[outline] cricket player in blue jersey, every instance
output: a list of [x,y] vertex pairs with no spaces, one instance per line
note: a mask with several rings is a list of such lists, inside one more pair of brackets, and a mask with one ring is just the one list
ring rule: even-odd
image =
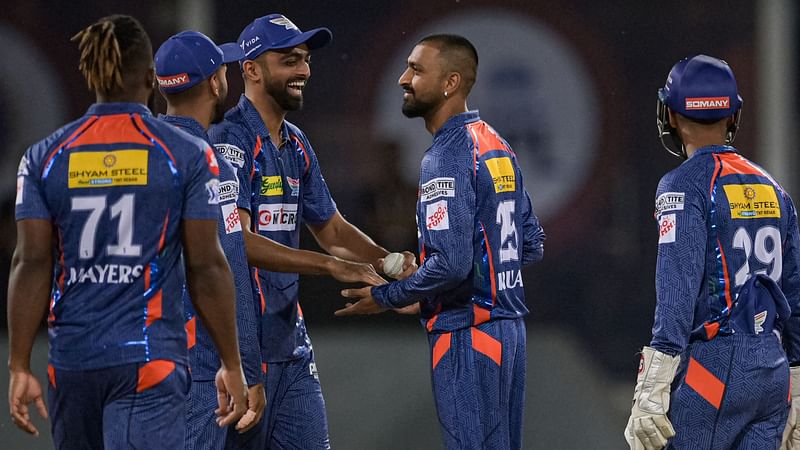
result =
[[532,207],[515,154],[505,140],[474,111],[468,110],[466,102],[477,75],[478,55],[474,47],[466,38],[455,35],[432,35],[421,40],[413,49],[399,83],[404,92],[402,112],[408,117],[422,117],[434,141],[422,159],[417,207],[420,260],[420,268],[405,279],[380,286],[343,290],[343,296],[358,300],[339,311],[337,315],[368,314],[420,304],[423,324],[427,328],[431,354],[433,391],[445,446],[449,449],[521,449],[523,403],[525,383],[526,339],[523,317],[528,313],[524,295],[522,266],[542,259],[545,236]]
[[[287,18],[278,13],[256,19],[242,31],[238,41],[246,55],[242,63],[245,91],[238,105],[227,113],[223,122],[211,129],[210,136],[218,151],[229,160],[237,171],[240,185],[240,213],[249,263],[255,268],[261,296],[262,326],[261,345],[267,402],[264,424],[267,448],[330,449],[325,408],[312,348],[298,300],[298,274],[328,274],[343,282],[361,282],[374,285],[386,282],[374,271],[388,252],[343,218],[337,209],[322,175],[319,163],[310,142],[299,128],[285,120],[286,112],[301,109],[303,101],[303,91],[310,76],[310,52],[327,44],[331,39],[331,32],[324,28],[302,32]],[[300,230],[303,223],[308,227],[322,248],[331,255],[298,249]],[[415,266],[413,254],[407,253],[405,264],[410,269]]]
[[[221,428],[217,425],[213,406],[216,401],[216,391],[213,381],[220,364],[220,359],[206,328],[197,321],[196,312],[188,296],[184,296],[184,302],[192,383],[187,406],[186,449],[263,448],[261,428],[258,424],[263,413],[265,398],[261,371],[260,332],[260,314],[254,280],[248,266],[237,205],[239,185],[233,167],[217,153],[219,169],[219,184],[212,188],[219,204],[218,231],[219,239],[233,274],[236,293],[236,311],[239,345],[243,367],[249,388],[248,411],[236,427]],[[184,31],[171,37],[161,45],[155,56],[155,70],[160,89],[167,102],[167,114],[158,118],[208,142],[207,130],[210,124],[221,122],[224,112],[223,106],[227,94],[226,63],[238,61],[245,55],[236,43],[216,45],[210,38],[196,31]]]
[[58,449],[146,448],[174,449],[184,444],[185,395],[188,389],[186,345],[181,294],[185,282],[197,309],[223,360],[216,377],[220,426],[236,422],[246,411],[247,396],[236,339],[231,275],[217,239],[217,202],[208,189],[217,184],[218,166],[213,152],[206,143],[153,118],[144,104],[152,94],[155,79],[150,40],[138,21],[129,16],[114,15],[102,19],[75,35],[81,52],[80,67],[98,101],[83,116],[27,149],[18,169],[16,206],[18,237],[9,283],[10,378],[9,400],[13,421],[28,433],[39,434],[29,419],[28,404],[34,403],[42,415],[47,416],[40,384],[30,372],[29,360],[37,328],[47,312],[50,338],[49,402],[54,443]]
[[[656,303],[652,342],[643,348],[632,408],[625,435],[631,449],[778,449],[790,409],[790,367],[800,363],[799,317],[800,279],[797,214],[789,194],[764,170],[738,153],[731,145],[737,132],[742,102],[732,70],[724,61],[701,54],[675,63],[669,74],[665,86],[659,90],[657,123],[662,141],[668,150],[685,161],[661,179],[656,193],[655,212],[659,235],[656,269]],[[799,382],[797,367],[791,367],[792,381]]]

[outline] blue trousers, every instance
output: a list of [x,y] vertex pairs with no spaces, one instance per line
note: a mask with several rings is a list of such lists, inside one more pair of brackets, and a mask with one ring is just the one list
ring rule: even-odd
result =
[[265,384],[267,403],[263,423],[265,428],[266,448],[276,450],[290,449],[305,450],[330,449],[326,411],[312,351],[303,357],[289,362],[268,363]]
[[683,356],[673,385],[669,415],[676,432],[667,449],[720,450],[726,449],[771,450],[778,449],[790,408],[789,385],[789,369],[785,353],[777,337],[769,332],[756,335],[740,333],[716,337],[710,341],[696,341],[690,344]]
[[525,323],[522,319],[510,320],[495,320],[465,329],[428,335],[432,358],[432,381],[434,398],[445,447],[449,449],[521,449],[525,383],[526,349]]
[[184,366],[165,360],[157,360],[147,363],[136,363],[89,371],[69,371],[49,367],[50,382],[48,392],[52,432],[55,447],[60,450],[79,449],[164,449],[173,450],[183,447],[185,427],[185,404],[188,385],[187,371]]

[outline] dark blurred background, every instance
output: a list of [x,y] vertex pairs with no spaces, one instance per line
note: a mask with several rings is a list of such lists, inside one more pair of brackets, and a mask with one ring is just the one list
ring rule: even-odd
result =
[[[653,284],[657,237],[653,214],[654,191],[660,177],[680,162],[663,151],[655,132],[656,93],[675,61],[700,52],[728,60],[736,75],[745,105],[736,147],[771,171],[791,194],[797,194],[795,162],[797,8],[792,0],[672,1],[668,2],[563,0],[291,1],[82,1],[60,2],[11,0],[0,11],[0,132],[6,147],[0,163],[0,281],[4,293],[15,237],[13,213],[14,171],[24,149],[64,123],[81,115],[94,99],[77,69],[78,49],[68,38],[104,14],[124,13],[136,16],[149,32],[155,49],[171,34],[186,28],[201,30],[220,43],[236,40],[241,29],[256,17],[281,11],[303,30],[326,25],[335,35],[332,44],[313,53],[312,77],[305,94],[305,109],[287,116],[308,134],[335,199],[343,215],[389,250],[416,250],[414,214],[419,159],[431,141],[420,119],[409,120],[400,113],[402,93],[395,83],[415,42],[427,33],[458,32],[474,42],[481,58],[478,80],[468,104],[510,141],[522,163],[525,181],[547,234],[544,261],[525,270],[529,339],[526,448],[620,448],[638,361],[637,349],[649,342],[654,303]],[[337,293],[343,286],[321,276],[301,281],[301,302],[318,356],[326,396],[334,448],[436,448],[439,444],[426,370],[429,363],[423,331],[413,318],[391,315],[341,320],[331,313],[344,303]],[[400,425],[390,428],[379,416],[400,406],[384,398],[407,399],[414,396]],[[569,439],[578,416],[594,421],[588,447]],[[229,104],[234,105],[243,86],[237,66],[228,68]],[[22,434],[0,421],[0,442]],[[410,384],[402,372],[413,366],[417,384]],[[365,391],[347,395],[354,377]],[[316,248],[312,236],[304,234],[304,247]],[[367,367],[375,373],[368,380],[360,379]],[[164,111],[164,101],[157,97],[156,112]],[[358,425],[372,419],[380,428]]]

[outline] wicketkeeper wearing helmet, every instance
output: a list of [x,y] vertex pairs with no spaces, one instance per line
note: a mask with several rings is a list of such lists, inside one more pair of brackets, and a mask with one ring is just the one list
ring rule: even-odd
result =
[[800,433],[795,438],[796,414],[790,412],[792,394],[800,388],[800,367],[791,367],[792,390],[790,394],[790,367],[800,363],[800,261],[797,216],[791,198],[766,171],[739,154],[732,144],[737,130],[742,103],[732,70],[723,60],[701,55],[679,61],[671,70],[665,86],[658,93],[658,130],[665,148],[685,161],[661,179],[656,193],[655,214],[660,235],[656,272],[656,310],[651,344],[643,348],[630,419],[624,432],[631,449],[778,449],[786,427],[786,448],[800,448]]

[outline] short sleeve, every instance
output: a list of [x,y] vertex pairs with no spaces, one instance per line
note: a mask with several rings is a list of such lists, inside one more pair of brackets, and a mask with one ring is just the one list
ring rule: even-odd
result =
[[35,147],[31,147],[25,153],[21,159],[17,173],[17,179],[15,209],[16,220],[33,219],[43,219],[50,220],[52,217],[47,207],[41,176],[41,171],[36,161],[32,159]]

